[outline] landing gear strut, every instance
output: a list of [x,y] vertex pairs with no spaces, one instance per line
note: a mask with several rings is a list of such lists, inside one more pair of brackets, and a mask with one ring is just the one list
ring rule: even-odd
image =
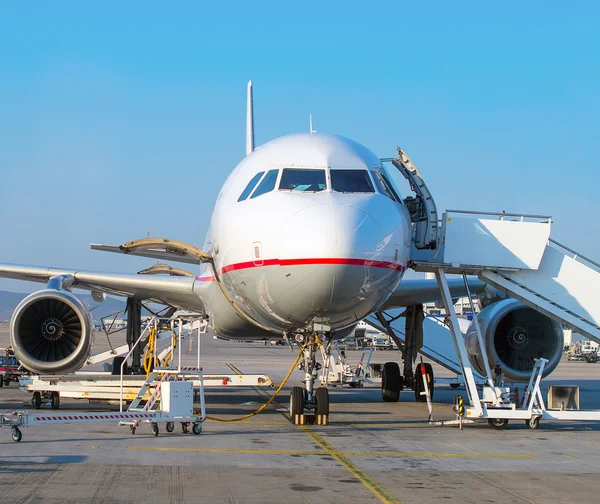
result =
[[[290,415],[292,423],[299,425],[307,424],[307,416],[314,416],[314,422],[318,425],[327,425],[329,417],[329,396],[327,387],[318,387],[315,391],[314,383],[317,378],[318,372],[321,368],[321,364],[316,362],[316,351],[318,347],[322,342],[317,333],[312,333],[307,339],[304,347],[303,354],[298,367],[305,372],[304,387],[293,387],[290,397]],[[297,339],[305,339],[303,335]]]

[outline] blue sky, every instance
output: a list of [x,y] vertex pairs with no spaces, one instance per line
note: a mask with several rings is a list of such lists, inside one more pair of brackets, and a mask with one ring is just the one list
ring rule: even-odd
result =
[[[312,112],[318,131],[342,134],[363,143],[381,157],[392,156],[399,144],[422,171],[440,209],[453,208],[550,214],[554,217],[553,237],[598,261],[598,161],[600,153],[600,37],[597,26],[600,10],[594,3],[506,2],[496,5],[483,2],[277,2],[255,1],[204,6],[197,2],[172,6],[150,2],[59,3],[18,6],[5,2],[0,7],[0,104],[0,262],[133,272],[150,265],[151,261],[88,251],[89,242],[121,243],[150,233],[202,245],[219,186],[244,154],[245,86],[248,79],[255,81],[256,143],[308,128],[308,114]],[[0,289],[28,291],[31,287],[0,279]]]

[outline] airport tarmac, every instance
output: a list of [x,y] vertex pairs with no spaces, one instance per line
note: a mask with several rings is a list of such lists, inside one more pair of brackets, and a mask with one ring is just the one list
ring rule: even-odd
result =
[[[538,431],[532,431],[522,422],[510,424],[504,431],[494,431],[486,425],[467,426],[461,431],[453,427],[432,427],[427,424],[427,405],[415,402],[411,391],[402,392],[400,403],[382,403],[379,388],[373,385],[361,389],[331,388],[331,424],[327,427],[291,425],[286,418],[289,388],[302,380],[302,373],[296,370],[280,397],[264,412],[245,421],[233,423],[206,421],[202,435],[182,434],[179,429],[153,437],[147,424],[142,424],[134,437],[127,428],[108,423],[50,425],[24,429],[21,443],[12,442],[9,429],[0,429],[0,501],[8,503],[126,503],[141,502],[280,503],[347,502],[434,503],[463,500],[490,503],[598,502],[598,482],[600,470],[600,423],[541,423]],[[231,373],[231,366],[245,373],[267,372],[277,385],[286,374],[295,357],[288,347],[218,341],[204,336],[201,346],[206,373]],[[231,419],[257,409],[274,390],[220,388],[206,391],[208,414]],[[600,408],[600,364],[563,362],[546,382],[580,385],[582,408]],[[453,419],[451,404],[454,394],[466,391],[439,385],[435,392],[434,414],[437,419]],[[0,389],[0,411],[23,409],[28,396],[13,385]],[[91,406],[84,401],[64,400],[60,411],[104,411],[115,407]],[[397,354],[391,351],[374,352],[373,362],[392,360]],[[8,328],[0,325],[0,347],[8,343]],[[446,371],[434,365],[436,376],[450,376]],[[357,359],[359,352],[348,352],[348,360]],[[189,356],[186,363],[193,364],[195,357]]]

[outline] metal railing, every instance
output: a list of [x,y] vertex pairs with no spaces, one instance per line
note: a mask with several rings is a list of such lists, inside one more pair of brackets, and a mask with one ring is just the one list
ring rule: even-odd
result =
[[[178,374],[182,374],[181,356],[183,323],[183,319],[179,318],[177,320],[158,317],[153,317],[146,323],[142,332],[125,357],[120,367],[120,412],[123,412],[123,405],[124,367],[128,359],[146,334],[154,326],[155,330],[158,330],[158,325],[160,321],[169,321],[171,324],[171,331],[175,330],[174,325],[176,320],[178,322],[177,355],[177,366],[172,366],[173,370],[172,373]],[[202,370],[200,366],[200,329],[197,336],[197,366],[198,378],[200,383],[200,387],[203,387]],[[154,366],[158,364],[157,360],[158,352],[154,351]],[[195,373],[189,373],[190,368],[186,368],[186,374],[189,376],[196,376]]]
[[548,223],[552,223],[552,216],[529,214],[517,213],[497,212],[475,211],[465,210],[461,210],[447,209],[446,213],[462,214],[479,215],[499,217],[501,218],[506,217],[515,217],[519,218],[523,223],[525,219],[541,219],[548,222]]
[[573,254],[572,258],[579,261],[580,260],[593,266],[600,272],[600,264],[585,256],[566,246],[562,244],[551,238],[549,238],[549,242],[555,245],[560,248],[565,250],[570,253]]

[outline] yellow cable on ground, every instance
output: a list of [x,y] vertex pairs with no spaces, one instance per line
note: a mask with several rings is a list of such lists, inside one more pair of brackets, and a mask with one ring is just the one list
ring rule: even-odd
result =
[[302,355],[306,345],[304,345],[301,349],[298,355],[281,384],[267,402],[254,412],[248,414],[241,417],[230,419],[219,418],[206,415],[206,419],[221,422],[234,422],[241,421],[256,415],[262,411],[270,405],[285,385],[287,381],[291,375]]

